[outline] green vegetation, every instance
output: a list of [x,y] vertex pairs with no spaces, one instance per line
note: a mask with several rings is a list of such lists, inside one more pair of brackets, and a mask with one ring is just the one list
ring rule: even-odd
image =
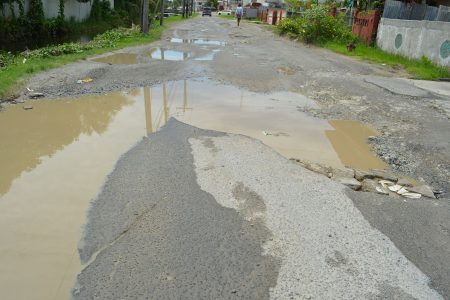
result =
[[[94,0],[93,3],[90,17],[84,22],[76,22],[74,19],[66,20],[64,9],[64,0],[59,0],[59,12],[57,18],[45,19],[41,0],[29,0],[30,9],[25,13],[23,5],[23,0],[0,0],[0,10],[4,7],[1,3],[6,1],[11,4],[10,13],[10,17],[5,17],[5,10],[0,15],[0,40],[2,41],[0,48],[6,51],[22,51],[29,48],[31,49],[59,43],[73,39],[81,35],[93,35],[115,27],[131,24],[128,20],[125,13],[121,15],[116,11],[110,9],[108,0]],[[12,3],[16,1],[19,5],[19,15],[15,15]],[[82,2],[87,2],[87,0],[79,0]]]
[[284,19],[278,26],[279,34],[286,34],[289,36],[299,38],[307,43],[320,43],[332,40],[337,40],[347,42],[354,40],[353,36],[347,27],[343,19],[339,17],[336,18],[329,15],[330,7],[326,5],[322,5],[312,4],[309,9],[304,10],[303,17],[299,18]]
[[219,3],[219,1],[217,0],[208,0],[206,1],[206,5],[207,7],[216,8],[217,10]]
[[148,35],[141,34],[138,27],[127,29],[121,28],[112,30],[96,36],[91,42],[85,44],[75,43],[64,44],[56,46],[51,46],[35,50],[22,54],[14,55],[10,53],[0,53],[0,99],[4,99],[14,94],[14,90],[18,89],[23,81],[28,77],[33,74],[63,65],[67,63],[86,58],[91,55],[104,53],[113,50],[152,42],[159,39],[165,27],[174,22],[182,20],[181,16],[170,17],[165,19],[165,26],[162,27],[157,24],[153,25]]
[[[292,38],[298,38],[307,43],[312,43],[345,55],[356,57],[376,63],[385,64],[397,69],[403,68],[410,73],[413,78],[430,80],[450,77],[450,72],[448,68],[442,67],[435,64],[425,57],[421,59],[411,59],[398,55],[390,54],[374,46],[368,46],[361,42],[358,37],[354,36],[346,25],[343,19],[338,15],[336,18],[329,15],[330,7],[326,5],[319,5],[313,4],[302,12],[303,16],[298,18],[285,19],[276,27],[279,34],[286,35]],[[353,51],[349,52],[346,47],[351,43],[357,47]]]
[[368,46],[361,42],[356,43],[356,49],[351,52],[347,51],[347,44],[341,42],[329,41],[330,42],[323,43],[322,46],[335,52],[369,61],[374,63],[385,64],[395,69],[403,68],[410,73],[412,77],[416,79],[431,80],[442,78],[450,78],[450,72],[448,68],[442,67],[435,64],[425,57],[421,59],[409,59],[403,56],[388,53],[374,46]]

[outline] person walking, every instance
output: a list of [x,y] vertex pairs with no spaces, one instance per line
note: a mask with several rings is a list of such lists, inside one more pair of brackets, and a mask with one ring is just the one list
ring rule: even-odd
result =
[[240,22],[243,15],[243,9],[241,4],[239,3],[237,8],[236,9],[235,13],[237,20],[237,25],[240,26]]

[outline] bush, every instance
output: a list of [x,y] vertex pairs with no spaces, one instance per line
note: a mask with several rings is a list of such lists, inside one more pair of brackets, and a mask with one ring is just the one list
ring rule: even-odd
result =
[[287,34],[299,36],[304,41],[308,43],[319,43],[336,40],[347,42],[354,40],[355,38],[341,17],[334,17],[329,15],[330,7],[326,5],[319,5],[313,4],[310,8],[305,10],[302,18],[288,19],[283,20],[278,26],[278,28],[281,34]]
[[300,33],[301,27],[301,20],[299,19],[283,19],[278,26],[279,32],[282,34],[287,34],[289,33],[297,35]]
[[9,52],[0,52],[0,69],[3,68],[7,67],[9,65],[13,64],[15,60],[15,56],[13,55]]
[[58,56],[66,54],[70,54],[81,53],[86,50],[89,50],[95,48],[108,48],[115,47],[117,42],[126,37],[132,36],[138,34],[139,34],[139,27],[135,27],[131,29],[122,28],[114,29],[98,35],[91,41],[88,43],[83,44],[79,43],[67,43],[59,45],[45,47],[28,52],[23,56],[31,58],[45,58],[53,56]]

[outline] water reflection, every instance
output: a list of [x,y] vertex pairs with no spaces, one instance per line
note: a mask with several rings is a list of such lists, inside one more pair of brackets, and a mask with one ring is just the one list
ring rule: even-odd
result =
[[186,60],[191,56],[189,52],[186,52],[169,49],[165,48],[157,47],[158,48],[153,48],[150,53],[150,58],[155,59],[167,61],[182,61]]
[[223,41],[204,39],[189,39],[175,38],[171,38],[169,42],[176,43],[192,44],[203,45],[223,46],[227,45],[225,44],[227,43]]
[[183,122],[202,128],[247,135],[260,140],[288,158],[293,157],[327,164],[333,166],[350,166],[363,169],[376,168],[385,168],[384,163],[373,155],[366,141],[368,136],[377,134],[360,122],[340,121],[329,121],[313,118],[297,110],[297,106],[317,107],[313,101],[301,95],[288,92],[280,92],[269,94],[259,94],[246,91],[230,86],[226,86],[208,81],[194,80],[170,82],[150,88],[146,94],[151,95],[151,102],[146,100],[147,132],[152,132],[164,124],[171,115]]
[[[23,105],[10,106],[6,112],[0,113],[0,179],[0,195],[5,193],[10,188],[11,182],[23,172],[32,170],[42,161],[42,157],[50,157],[56,152],[75,141],[82,134],[90,135],[94,134],[101,134],[106,130],[112,119],[123,106],[129,104],[129,100],[121,93],[106,97],[102,96],[92,97],[83,97],[75,101],[70,100],[52,101],[28,102]],[[32,105],[34,110],[23,110],[24,105]]]
[[218,49],[214,50],[203,56],[201,56],[195,59],[195,60],[200,61],[210,61],[214,60],[215,56],[219,51],[220,53],[220,50],[216,50]]
[[110,64],[116,64],[114,65],[121,64],[137,64],[137,56],[136,54],[126,53],[116,53],[110,55],[94,59],[93,60],[93,61],[105,63]]

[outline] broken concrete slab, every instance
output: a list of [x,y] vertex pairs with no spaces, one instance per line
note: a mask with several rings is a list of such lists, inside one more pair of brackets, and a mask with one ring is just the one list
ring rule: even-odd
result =
[[409,96],[414,97],[427,97],[431,96],[431,93],[401,79],[373,76],[366,76],[364,80],[365,82],[373,84],[390,92],[394,94]]
[[349,178],[335,177],[334,180],[356,191],[357,189],[358,191],[361,187],[361,183],[357,180],[354,178]]
[[331,172],[331,168],[327,166],[318,163],[306,162],[302,162],[302,165],[309,170],[323,175],[329,177],[330,177],[329,175]]
[[377,170],[375,169],[367,171],[361,170],[357,170],[356,168],[355,173],[355,177],[356,179],[361,181],[365,179],[371,179],[378,178],[387,180],[395,182],[398,180],[398,177],[392,173],[388,171],[382,170]]
[[409,188],[407,189],[411,192],[418,193],[426,197],[436,199],[436,198],[430,186],[426,185],[419,185],[421,186],[417,186]]
[[397,184],[403,186],[408,187],[412,187],[414,185],[412,181],[406,178],[400,178],[397,182]]
[[361,189],[364,192],[378,192],[377,187],[379,187],[379,186],[378,182],[372,179],[364,179],[361,184],[362,184]]
[[355,176],[355,172],[353,169],[349,168],[336,168],[332,167],[331,169],[332,177],[351,178],[352,178]]

